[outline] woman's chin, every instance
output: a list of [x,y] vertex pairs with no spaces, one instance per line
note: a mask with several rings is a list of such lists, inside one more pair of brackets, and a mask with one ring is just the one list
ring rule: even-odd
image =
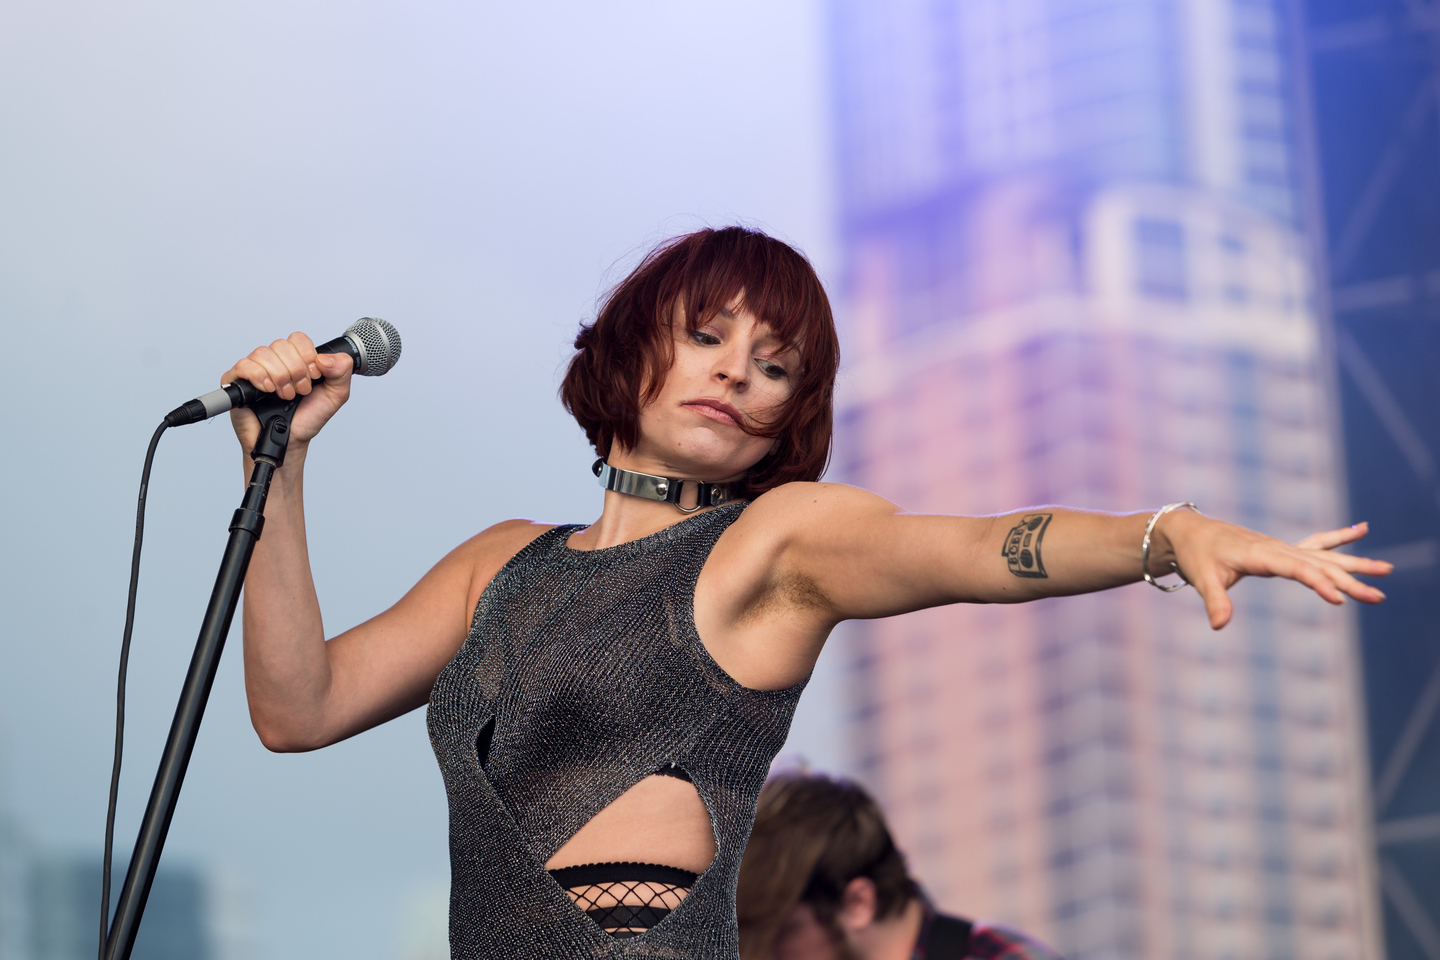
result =
[[720,439],[712,437],[706,438],[694,438],[703,442],[676,444],[683,450],[655,451],[649,456],[642,455],[635,460],[654,464],[654,470],[647,471],[642,467],[631,468],[667,476],[690,478],[713,482],[725,482],[739,479],[764,457],[769,448],[768,440],[764,448],[737,450],[733,443],[702,441]]
[[696,458],[695,469],[692,475],[711,482],[724,482],[737,480],[745,476],[765,456],[766,450],[747,450],[742,455],[730,450],[727,455],[703,458]]

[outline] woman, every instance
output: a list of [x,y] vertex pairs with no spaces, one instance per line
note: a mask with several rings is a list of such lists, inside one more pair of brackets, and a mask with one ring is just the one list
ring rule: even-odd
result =
[[[737,956],[734,885],[759,790],[826,636],[841,619],[881,617],[954,602],[1013,602],[1110,588],[1174,568],[1195,584],[1217,629],[1231,616],[1226,589],[1244,575],[1289,576],[1333,602],[1383,599],[1352,574],[1384,575],[1388,564],[1326,552],[1364,534],[1358,527],[1315,536],[1297,548],[1185,509],[1112,516],[1053,507],[983,518],[910,516],[868,491],[818,481],[828,452],[838,344],[826,295],[808,262],[788,246],[751,230],[703,230],[662,245],[611,293],[593,325],[582,327],[561,395],[603,460],[595,464],[606,490],[601,517],[586,527],[511,520],[483,531],[443,558],[396,606],[326,643],[306,554],[301,481],[310,443],[349,395],[350,359],[318,354],[303,333],[256,349],[225,374],[302,401],[292,421],[289,453],[268,497],[266,530],[250,565],[244,612],[246,687],[254,726],[272,751],[316,750],[429,702],[429,727],[451,800],[451,943],[455,957]],[[238,410],[232,415],[243,449],[250,450],[259,431],[254,415]]]

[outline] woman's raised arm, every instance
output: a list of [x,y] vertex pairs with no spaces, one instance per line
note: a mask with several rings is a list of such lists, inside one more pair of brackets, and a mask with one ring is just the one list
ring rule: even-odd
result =
[[[355,734],[424,704],[436,676],[463,642],[479,592],[504,562],[545,527],[515,520],[492,527],[451,552],[393,607],[327,642],[309,563],[303,504],[303,474],[311,441],[348,398],[351,364],[348,355],[317,355],[309,337],[299,332],[253,352],[221,377],[224,384],[241,377],[286,399],[304,396],[292,420],[291,437],[284,466],[275,473],[265,510],[266,524],[249,566],[243,604],[245,684],[252,722],[264,745],[276,751],[312,750]],[[246,477],[259,426],[253,412],[232,410],[232,420],[245,454]]]

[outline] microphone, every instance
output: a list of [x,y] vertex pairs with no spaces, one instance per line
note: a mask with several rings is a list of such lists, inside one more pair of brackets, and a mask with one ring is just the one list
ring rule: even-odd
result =
[[[362,376],[380,376],[393,369],[401,355],[401,340],[394,326],[384,320],[366,317],[356,321],[340,336],[316,347],[317,353],[326,354],[346,353],[352,358],[355,374]],[[163,422],[172,427],[200,422],[236,408],[247,407],[266,395],[246,379],[237,379],[230,384],[187,402],[166,415]]]

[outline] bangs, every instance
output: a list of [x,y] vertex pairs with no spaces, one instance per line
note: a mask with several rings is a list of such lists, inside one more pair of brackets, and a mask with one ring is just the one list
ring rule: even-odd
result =
[[741,425],[747,433],[777,439],[776,450],[751,469],[745,481],[750,496],[792,480],[818,480],[828,462],[832,430],[834,382],[839,362],[839,345],[828,297],[808,260],[791,246],[759,232],[740,227],[701,230],[669,240],[651,251],[631,273],[609,293],[594,323],[582,326],[560,395],[601,457],[607,456],[612,442],[632,448],[638,439],[639,410],[658,396],[674,360],[674,320],[676,308],[682,308],[688,332],[693,332],[722,312],[741,305],[799,357],[799,369],[792,374],[792,394],[773,422]]
[[816,331],[817,314],[828,319],[828,301],[817,311],[815,284],[797,283],[792,265],[777,263],[772,256],[718,259],[711,263],[685,264],[672,302],[660,304],[660,316],[670,316],[676,302],[693,308],[684,310],[687,329],[692,333],[723,311],[739,307],[749,311],[779,339],[785,349],[799,351],[803,364],[807,354],[816,350],[816,335],[825,340],[824,321]]

